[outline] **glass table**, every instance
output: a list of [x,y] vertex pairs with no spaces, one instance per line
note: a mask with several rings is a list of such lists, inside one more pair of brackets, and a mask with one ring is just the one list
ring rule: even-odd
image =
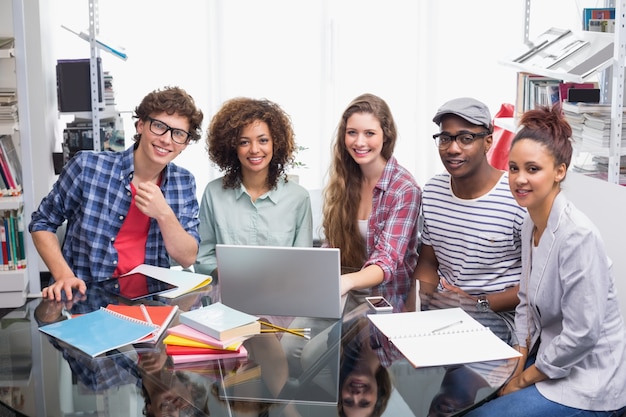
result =
[[[485,399],[493,396],[512,374],[518,359],[416,369],[380,334],[367,318],[370,308],[349,298],[342,320],[326,320],[305,318],[263,317],[279,325],[311,328],[311,340],[283,333],[266,333],[253,336],[244,343],[249,353],[248,358],[171,365],[161,343],[151,346],[130,346],[93,358],[48,338],[38,330],[39,325],[64,319],[71,313],[93,310],[111,301],[95,296],[71,306],[38,299],[31,300],[21,308],[8,311],[0,320],[0,408],[6,406],[6,415],[47,416],[139,416],[143,415],[176,416],[448,416],[461,414]],[[460,306],[508,342],[511,337],[508,321],[496,313],[478,313],[472,303],[452,293],[421,294],[421,308],[442,308]],[[219,287],[215,285],[201,291],[174,299],[182,312],[219,300]],[[164,300],[155,299],[149,302],[157,304]]]

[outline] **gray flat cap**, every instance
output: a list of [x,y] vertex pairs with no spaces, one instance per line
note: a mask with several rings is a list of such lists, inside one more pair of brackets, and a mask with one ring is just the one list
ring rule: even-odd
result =
[[483,126],[490,131],[492,122],[490,113],[488,107],[483,103],[475,99],[467,97],[462,97],[451,100],[443,104],[438,110],[433,119],[434,124],[440,125],[441,119],[447,114],[454,114],[464,119],[473,124]]

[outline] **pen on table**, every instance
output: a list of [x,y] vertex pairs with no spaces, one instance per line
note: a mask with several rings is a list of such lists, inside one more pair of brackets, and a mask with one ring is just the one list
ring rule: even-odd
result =
[[310,339],[310,336],[303,333],[299,332],[286,328],[269,323],[268,322],[260,321],[261,324],[269,327],[289,333],[302,337],[308,340]]
[[436,329],[431,331],[431,333],[435,333],[449,328],[456,325],[464,323],[463,322],[463,320],[459,320],[459,321],[454,322]]
[[144,304],[140,304],[140,308],[144,316],[146,322],[150,323],[148,324],[153,324],[153,323],[149,314]]

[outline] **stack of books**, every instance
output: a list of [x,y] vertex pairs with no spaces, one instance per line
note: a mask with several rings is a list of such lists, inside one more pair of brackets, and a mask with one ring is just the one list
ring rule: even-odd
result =
[[[572,128],[572,138],[575,145],[576,154],[572,165],[576,170],[589,174],[600,174],[605,176],[608,171],[608,160],[611,130],[611,105],[603,103],[583,103],[563,102],[562,107],[564,116]],[[626,151],[626,112],[622,116],[621,148],[622,154]]]
[[18,120],[17,103],[17,99],[16,90],[13,88],[0,88],[0,121],[1,131],[5,133],[11,133],[16,129]]
[[[610,144],[611,123],[610,114],[593,114],[585,113],[583,119],[582,132],[581,132],[583,144],[597,147],[608,148]],[[621,148],[626,145],[626,141],[624,140],[626,129],[623,127],[622,132]],[[626,115],[622,115],[622,127],[626,119]]]
[[21,194],[22,190],[22,169],[20,159],[17,150],[13,141],[12,136],[6,135],[0,135],[0,195],[5,196],[15,196]]
[[583,8],[583,18],[582,27],[584,31],[606,32],[615,33],[615,7],[604,7],[602,8]]
[[[598,151],[604,149],[608,150],[611,130],[611,105],[602,103],[574,103],[566,101],[562,103],[562,107],[564,116],[572,128],[573,133],[572,137],[576,143],[586,149]],[[626,114],[623,114],[622,123],[622,138],[626,137],[626,129],[623,122],[626,121]],[[626,140],[622,139],[621,147],[626,146]]]
[[229,307],[221,303],[216,303],[208,306],[182,313],[179,318],[181,324],[174,326],[167,330],[167,335],[163,341],[166,346],[166,352],[174,364],[207,361],[222,359],[245,358],[248,353],[242,343],[249,337],[260,332],[260,324],[257,317],[250,315]]
[[116,106],[115,95],[114,90],[113,77],[109,71],[104,71],[104,78],[105,94],[104,92],[105,104],[107,106]]
[[24,228],[23,209],[0,210],[0,270],[4,271],[20,269],[26,268],[26,262],[24,238]]

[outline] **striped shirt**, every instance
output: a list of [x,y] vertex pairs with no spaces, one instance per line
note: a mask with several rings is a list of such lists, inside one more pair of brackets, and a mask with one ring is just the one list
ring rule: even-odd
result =
[[[32,216],[28,231],[48,231],[55,233],[58,227],[67,219],[67,228],[62,249],[64,258],[76,276],[87,282],[102,281],[112,276],[118,263],[118,254],[114,246],[114,242],[128,212],[132,198],[130,186],[134,171],[134,145],[122,152],[101,152],[85,151],[77,153],[67,164],[49,194],[44,198]],[[160,186],[166,201],[172,209],[183,228],[199,242],[198,221],[198,203],[195,195],[196,191],[195,179],[189,171],[170,163],[165,168]],[[170,267],[170,260],[156,219],[151,219],[146,246],[145,263],[162,267]]]
[[424,187],[422,208],[424,221],[422,239],[423,244],[432,247],[439,264],[439,275],[449,283],[472,295],[498,292],[515,285],[519,282],[521,270],[521,249],[520,232],[526,210],[516,203],[510,191],[508,183],[508,173],[504,173],[494,188],[486,194],[478,198],[469,200],[457,198],[452,192],[449,173],[445,172],[430,179]]

